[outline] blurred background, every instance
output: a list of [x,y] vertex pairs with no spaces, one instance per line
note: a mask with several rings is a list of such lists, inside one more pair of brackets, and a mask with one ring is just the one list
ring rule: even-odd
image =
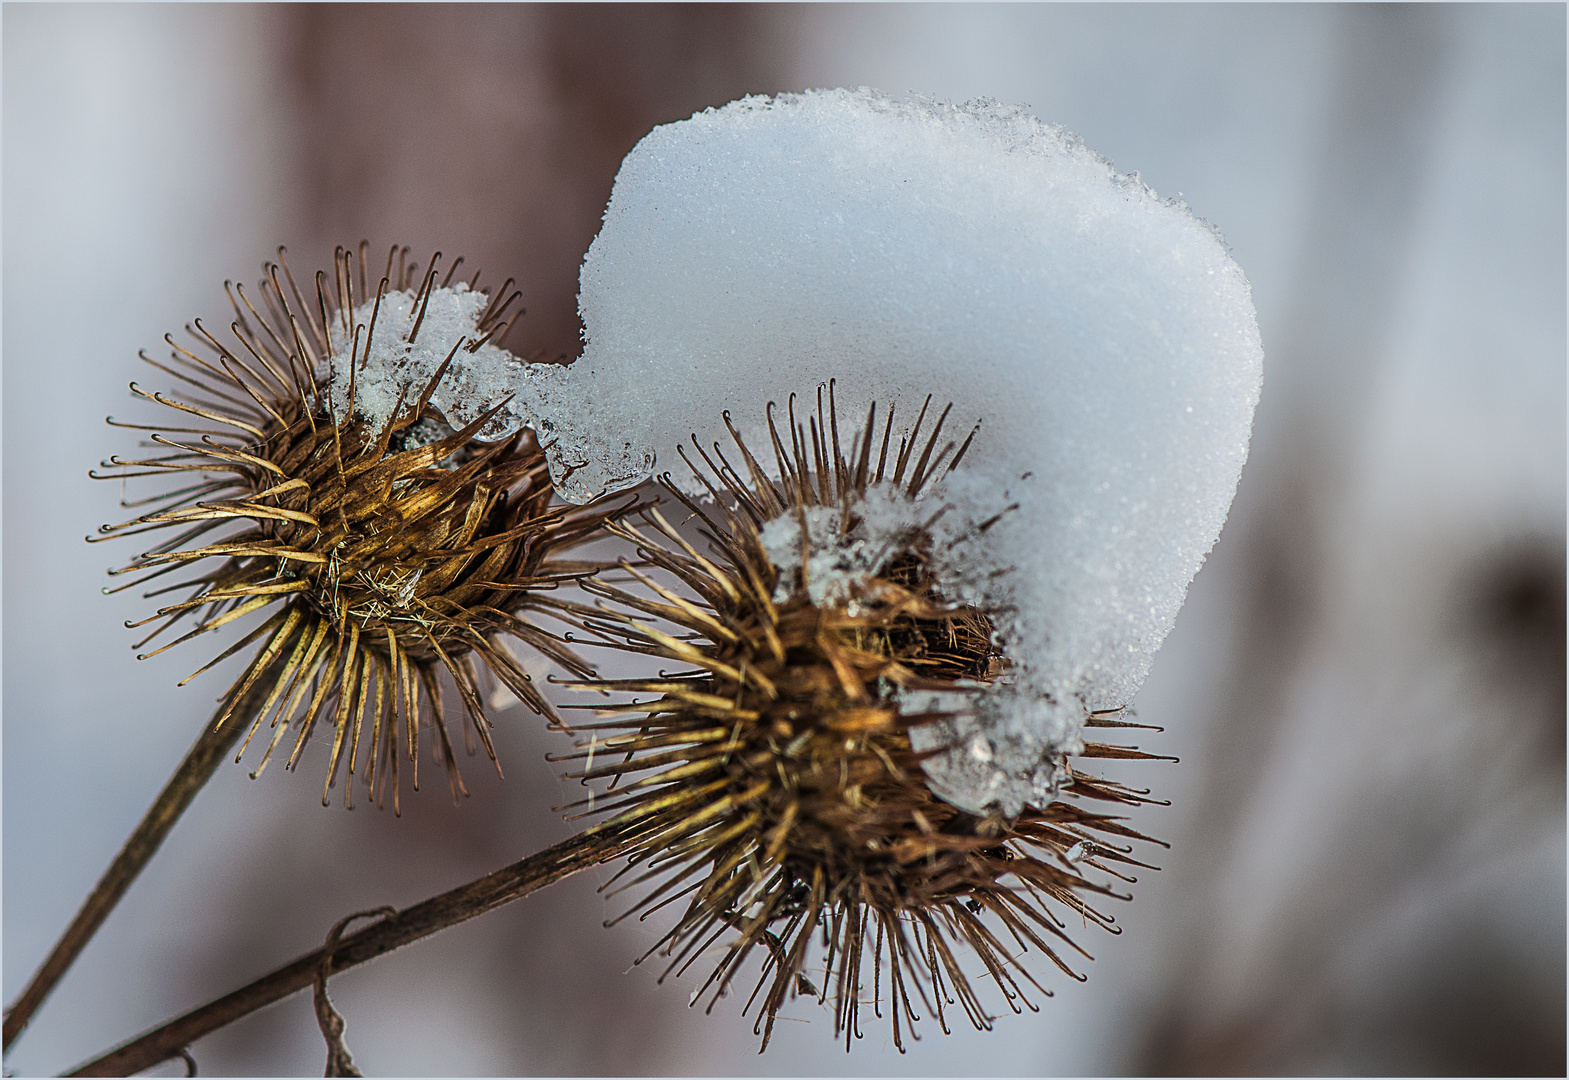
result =
[[[1096,957],[1084,986],[1059,978],[1040,1014],[1003,1015],[992,1034],[934,1029],[903,1058],[877,1023],[847,1060],[826,1012],[800,1002],[759,1059],[748,1018],[687,1009],[688,979],[666,986],[631,964],[655,926],[600,928],[608,910],[588,874],[333,980],[354,1057],[367,1074],[1222,1073],[1561,1074],[1565,1065],[1565,9],[1558,5],[130,6],[8,4],[4,10],[4,439],[4,997],[17,994],[211,712],[224,670],[174,688],[214,647],[135,662],[123,621],[146,613],[135,593],[101,597],[104,570],[136,554],[81,538],[121,514],[114,484],[89,482],[86,469],[134,442],[102,418],[138,415],[124,384],[153,375],[134,356],[195,315],[221,316],[224,278],[251,281],[281,242],[297,268],[325,265],[336,242],[410,243],[519,280],[529,314],[510,339],[514,351],[576,355],[575,279],[623,154],[652,127],[747,94],[843,85],[1024,103],[1218,226],[1252,282],[1268,360],[1253,449],[1230,521],[1136,705],[1164,734],[1143,744],[1183,760],[1123,771],[1173,803],[1140,811],[1134,825],[1173,843],[1119,914],[1127,933],[1082,940]],[[404,801],[404,816],[319,806],[321,745],[296,775],[223,767],[7,1059],[13,1074],[58,1071],[317,946],[342,914],[446,890],[568,834],[548,809],[575,796],[542,754],[563,748],[516,707],[497,722],[504,783],[478,758],[464,771],[473,796],[454,809],[442,783]],[[194,1045],[204,1074],[319,1074],[326,1052],[303,994]]]

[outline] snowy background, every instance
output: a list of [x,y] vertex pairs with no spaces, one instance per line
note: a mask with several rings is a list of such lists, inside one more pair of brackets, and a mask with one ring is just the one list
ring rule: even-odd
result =
[[[491,278],[518,277],[529,309],[512,347],[574,355],[576,275],[621,158],[650,127],[748,93],[842,85],[1024,102],[1218,226],[1252,282],[1267,356],[1264,397],[1233,517],[1136,704],[1165,734],[1145,746],[1183,759],[1138,774],[1174,802],[1136,823],[1175,844],[1124,911],[1125,935],[1093,942],[1090,980],[991,1034],[931,1032],[903,1059],[875,1026],[847,1061],[826,1017],[780,1025],[767,1058],[757,1058],[749,1019],[687,1010],[687,988],[629,968],[650,927],[608,930],[589,874],[334,980],[356,1060],[368,1074],[974,1073],[1555,1073],[1564,1070],[1565,16],[1561,6],[1308,6],[348,7],[8,5],[4,12],[4,998],[14,997],[208,716],[223,673],[174,689],[207,655],[181,649],[138,665],[121,622],[146,613],[134,594],[101,597],[102,570],[135,554],[80,539],[119,514],[114,485],[88,481],[85,470],[130,443],[101,419],[134,413],[124,383],[144,376],[134,355],[195,315],[222,312],[224,278],[250,279],[280,241],[310,267],[359,237],[463,254]],[[405,801],[404,817],[319,807],[319,761],[251,783],[239,767],[223,768],[8,1058],[17,1074],[58,1070],[315,947],[345,912],[412,901],[485,873],[567,833],[547,808],[566,799],[535,717],[516,709],[498,723],[505,783],[475,762],[461,809],[436,788]],[[325,1050],[302,995],[193,1046],[204,1074],[319,1074]]]

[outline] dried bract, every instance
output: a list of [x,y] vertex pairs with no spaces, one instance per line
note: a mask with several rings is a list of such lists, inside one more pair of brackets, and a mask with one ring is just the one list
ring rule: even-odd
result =
[[[679,668],[648,679],[585,680],[583,688],[643,696],[604,709],[579,753],[584,782],[607,781],[608,790],[585,801],[582,812],[613,815],[595,829],[622,835],[633,851],[615,889],[650,888],[622,918],[684,902],[678,922],[650,952],[669,956],[666,976],[718,955],[693,1001],[708,993],[710,1010],[759,948],[763,972],[745,1005],[760,1003],[755,1029],[766,1047],[778,1011],[794,995],[833,1001],[837,1036],[861,1037],[859,1009],[869,998],[880,1012],[886,976],[894,1040],[901,1050],[920,1012],[933,1013],[947,1032],[946,1008],[956,1004],[978,1029],[993,1022],[964,969],[958,945],[969,946],[1012,1010],[1034,1009],[1028,989],[1048,994],[1025,969],[1018,955],[1035,949],[1077,979],[1064,954],[1079,951],[1051,906],[1116,932],[1093,900],[1120,895],[1083,872],[1139,863],[1118,840],[1147,839],[1111,817],[1085,809],[1083,798],[1133,806],[1148,794],[1067,770],[1066,798],[1010,816],[968,814],[941,800],[928,787],[909,732],[943,717],[901,712],[898,690],[985,686],[1006,675],[987,612],[948,602],[930,569],[930,521],[942,506],[927,491],[970,445],[940,444],[944,415],[923,439],[927,409],[894,449],[891,414],[878,434],[875,404],[845,455],[829,387],[829,405],[800,426],[790,406],[788,449],[769,416],[778,481],[770,478],[731,427],[745,480],[716,444],[695,471],[710,486],[716,506],[700,507],[666,484],[700,522],[711,550],[704,555],[656,510],[610,529],[637,545],[638,560],[623,562],[627,589],[596,579],[584,587],[602,597],[600,617],[583,622],[615,647],[655,656]],[[810,944],[819,933],[826,949],[820,965],[807,965]],[[1146,755],[1090,744],[1087,754]],[[1122,724],[1110,716],[1091,716],[1091,724]]]
[[[218,722],[250,725],[241,754],[270,716],[272,733],[255,773],[293,727],[292,769],[319,723],[329,727],[332,745],[322,800],[346,766],[345,803],[352,806],[353,777],[358,770],[379,804],[389,789],[397,810],[399,759],[412,763],[416,789],[422,700],[455,797],[463,790],[437,679],[449,672],[462,701],[465,742],[473,753],[475,736],[495,761],[481,683],[482,668],[538,713],[556,716],[502,640],[511,635],[579,676],[592,669],[531,616],[567,613],[550,592],[596,568],[559,557],[629,505],[555,506],[543,454],[526,431],[488,444],[473,438],[490,414],[455,430],[428,404],[455,354],[471,342],[459,336],[428,383],[408,387],[384,419],[333,402],[334,375],[348,374],[347,402],[355,402],[354,379],[371,362],[377,315],[389,299],[422,315],[433,293],[447,289],[460,258],[436,284],[438,253],[424,273],[408,260],[408,248],[392,248],[377,289],[368,291],[365,244],[356,253],[338,248],[333,275],[316,274],[314,305],[307,302],[283,258],[265,265],[256,303],[241,285],[229,285],[234,342],[226,345],[195,320],[189,348],[168,335],[169,362],[142,359],[179,384],[179,398],[131,386],[133,393],[180,413],[182,426],[119,424],[149,431],[160,456],[105,462],[106,478],[178,477],[178,487],[128,505],[155,508],[94,538],[174,533],[113,574],[136,575],[117,592],[184,570],[195,575],[144,595],[185,594],[135,625],[158,623],[139,648],[188,619],[196,625],[147,657],[257,612],[262,622],[200,670],[259,642],[229,698],[238,703],[258,681],[271,686],[255,713],[219,716]],[[482,342],[506,330],[503,314],[514,297],[492,301],[476,322]],[[409,349],[422,328],[417,317],[399,343]]]

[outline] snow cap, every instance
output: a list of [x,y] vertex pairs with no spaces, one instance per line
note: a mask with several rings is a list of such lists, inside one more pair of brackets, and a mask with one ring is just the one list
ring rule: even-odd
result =
[[926,766],[935,790],[966,810],[1040,804],[1056,793],[1062,753],[1075,751],[1086,711],[1129,703],[1225,518],[1245,459],[1263,354],[1248,284],[1216,234],[1184,206],[1119,173],[1071,134],[1008,105],[894,99],[863,89],[752,97],[652,130],[623,161],[601,229],[580,272],[586,350],[571,367],[572,401],[551,451],[564,495],[576,501],[640,481],[652,467],[699,491],[674,450],[679,442],[729,445],[724,413],[767,462],[766,404],[815,409],[816,388],[833,378],[841,428],[858,428],[871,402],[897,409],[894,442],[930,394],[936,409],[952,401],[954,437],[983,424],[962,465],[930,497],[952,505],[936,525],[941,585],[948,599],[986,605],[1013,667],[1003,685],[963,695],[971,706],[960,721],[913,729],[920,744],[953,747]]

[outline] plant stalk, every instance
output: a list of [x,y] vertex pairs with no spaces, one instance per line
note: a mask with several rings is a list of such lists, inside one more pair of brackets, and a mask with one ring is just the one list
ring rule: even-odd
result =
[[[412,942],[516,900],[587,867],[612,859],[626,850],[627,842],[614,834],[589,830],[472,882],[426,900],[340,939],[332,955],[328,975],[360,965]],[[67,1076],[129,1076],[181,1055],[183,1049],[196,1040],[248,1014],[313,985],[327,950],[324,946],[223,997],[188,1012],[76,1068]]]
[[[265,677],[256,680],[229,721],[219,730],[208,724],[202,732],[33,977],[18,999],[6,1009],[3,1024],[3,1047],[8,1049],[162,844],[172,827],[235,745],[252,711],[260,704],[272,683]],[[227,696],[213,720],[222,716],[228,701]]]

